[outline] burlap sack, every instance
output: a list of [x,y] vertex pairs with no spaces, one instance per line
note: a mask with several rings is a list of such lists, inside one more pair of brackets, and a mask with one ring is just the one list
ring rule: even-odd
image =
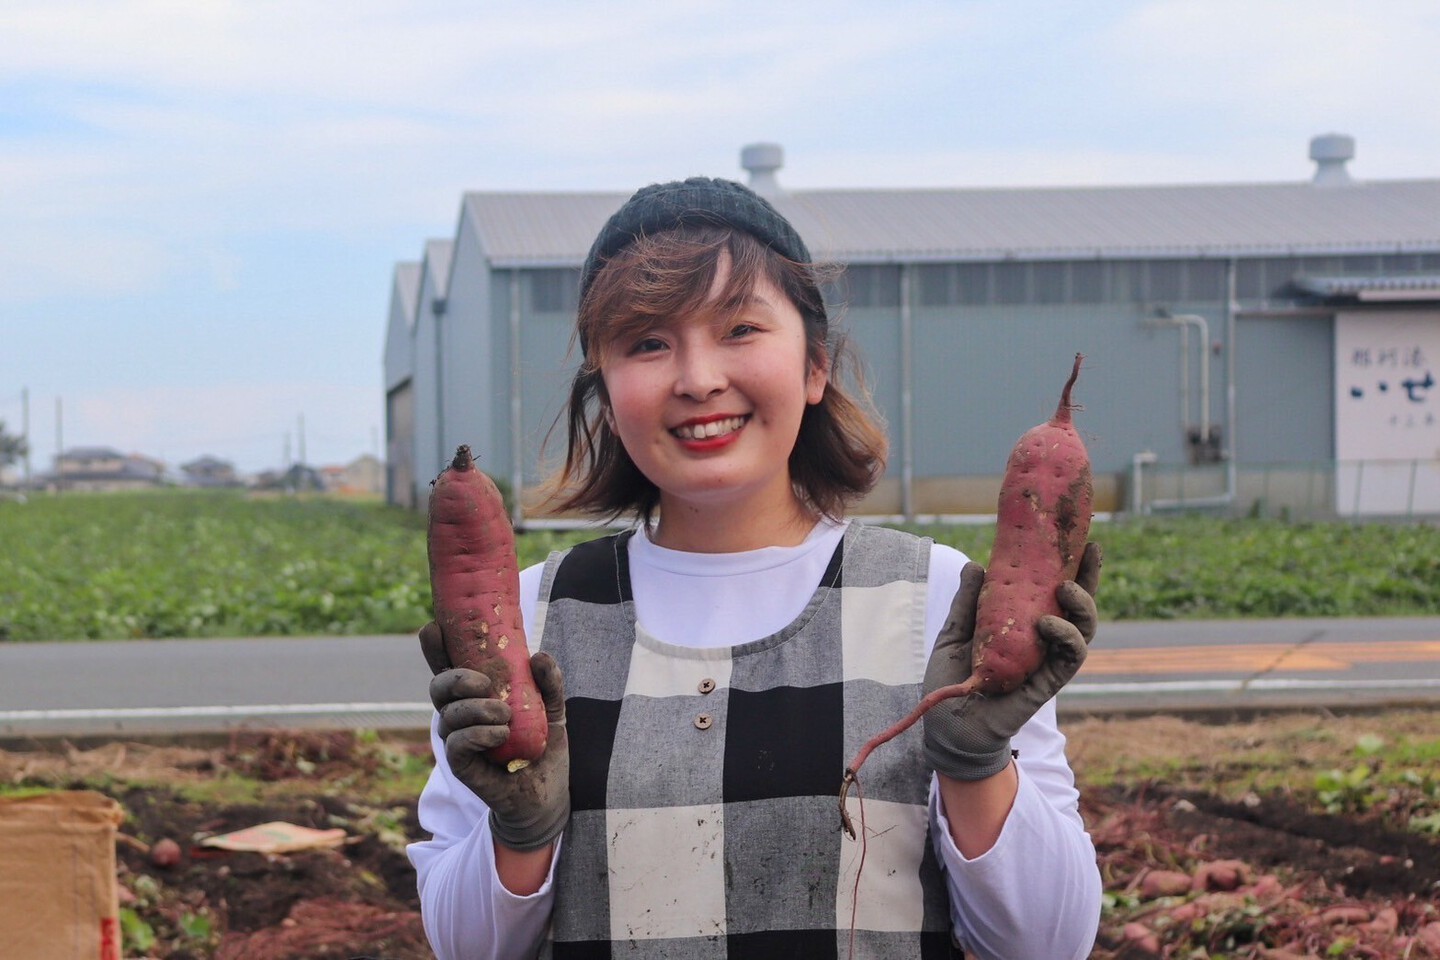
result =
[[63,791],[22,798],[0,798],[0,953],[28,960],[121,960],[122,950],[117,897],[115,845],[116,830],[125,815],[117,802],[101,793],[88,791]]

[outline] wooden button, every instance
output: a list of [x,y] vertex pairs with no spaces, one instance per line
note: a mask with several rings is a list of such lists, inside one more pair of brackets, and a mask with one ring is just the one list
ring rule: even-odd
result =
[[698,689],[701,694],[708,694],[714,691],[716,687],[715,680],[708,678],[701,680],[698,685]]
[[708,730],[712,725],[712,717],[708,714],[699,714],[694,721],[694,725],[701,730]]

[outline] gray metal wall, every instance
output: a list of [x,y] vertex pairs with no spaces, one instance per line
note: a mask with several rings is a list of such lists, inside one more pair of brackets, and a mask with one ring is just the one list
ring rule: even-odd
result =
[[[1181,336],[1178,328],[1154,326],[1154,307],[1132,303],[922,307],[910,299],[911,459],[914,479],[998,476],[1018,436],[1053,415],[1076,352],[1086,356],[1073,399],[1083,406],[1075,415],[1097,473],[1126,474],[1136,453],[1149,450],[1165,461],[1183,461],[1188,457],[1181,389]],[[903,307],[849,309],[838,319],[864,354],[876,402],[887,418],[892,446],[890,478],[898,477],[904,460],[903,397]],[[1210,357],[1209,419],[1217,426],[1225,425],[1224,304],[1193,302],[1171,304],[1172,311],[1204,315],[1221,353]],[[1189,419],[1200,420],[1200,338],[1193,331],[1188,336]]]
[[[1321,461],[1334,458],[1333,321],[1327,314],[1263,318],[1244,311],[1270,305],[1261,301],[1241,302],[1232,345],[1224,296],[1159,303],[1134,298],[1115,302],[921,305],[915,268],[895,268],[910,284],[896,302],[859,299],[835,312],[836,322],[858,352],[877,406],[887,422],[893,449],[881,512],[899,512],[899,485],[908,459],[915,485],[930,499],[907,504],[918,513],[947,512],[934,504],[963,492],[965,511],[984,510],[1016,438],[1053,414],[1076,351],[1087,355],[1074,398],[1081,406],[1075,418],[1089,449],[1100,487],[1108,484],[1109,508],[1121,509],[1136,454],[1153,453],[1161,465],[1189,462],[1184,427],[1200,419],[1202,352],[1208,351],[1209,423],[1228,433],[1228,375],[1235,372],[1235,436],[1222,435],[1221,445],[1245,465]],[[446,443],[469,442],[483,452],[484,469],[514,483],[511,395],[518,390],[520,484],[529,487],[544,479],[564,455],[564,425],[551,435],[578,358],[569,355],[575,304],[558,301],[553,291],[574,279],[574,270],[493,270],[477,267],[478,250],[466,250],[462,239],[442,336],[457,337],[449,327],[465,315],[468,333],[444,371],[446,393],[458,399],[446,404]],[[429,323],[419,324],[416,341],[416,448],[436,443],[426,432],[425,357],[435,348]],[[1205,343],[1196,329],[1156,324],[1157,308],[1202,317],[1209,325]],[[904,426],[907,336],[910,401],[908,458]],[[415,468],[425,478],[430,458],[419,456]],[[512,352],[511,329],[519,330],[518,351]],[[1182,367],[1188,370],[1188,395],[1182,393]]]
[[1334,316],[1242,317],[1237,322],[1237,459],[1248,464],[1272,464],[1333,459],[1335,454],[1334,345]]
[[[521,271],[520,290],[523,304],[521,328],[521,399],[524,477],[526,485],[537,483],[550,473],[541,462],[542,446],[567,396],[571,378],[579,357],[568,358],[567,351],[576,316],[568,301],[558,310],[551,304],[543,304],[547,309],[536,310],[534,285],[538,271]],[[556,430],[544,452],[552,467],[563,461],[565,435],[563,423]],[[578,284],[578,277],[571,277],[572,271],[563,271],[566,279]]]
[[442,388],[440,380],[437,320],[432,309],[437,291],[434,273],[427,268],[422,278],[414,339],[413,398],[414,422],[412,463],[413,502],[422,506],[427,502],[429,481],[438,473],[437,458],[440,447],[440,412],[439,393]]
[[419,482],[428,485],[461,444],[468,444],[484,469],[494,474],[509,460],[505,435],[494,431],[489,409],[498,393],[493,353],[497,320],[491,305],[492,274],[486,265],[473,221],[462,215],[455,243],[445,311],[438,328],[444,353],[441,359],[444,399],[442,433],[431,456],[417,464]]

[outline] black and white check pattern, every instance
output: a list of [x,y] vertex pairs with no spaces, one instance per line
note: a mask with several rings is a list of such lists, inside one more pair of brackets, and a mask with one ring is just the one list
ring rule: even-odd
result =
[[[649,638],[636,624],[625,534],[592,541],[551,557],[544,574],[536,634],[565,669],[573,812],[556,870],[556,899],[547,954],[557,958],[731,958],[792,960],[848,956],[860,845],[843,835],[835,802],[845,766],[864,741],[908,712],[918,700],[926,658],[925,599],[930,541],[892,530],[852,523],[802,616],[776,635],[739,646],[697,651]],[[928,836],[927,793],[930,780],[916,727],[871,755],[862,776],[869,843],[854,917],[856,958],[954,958],[946,889]],[[850,814],[860,823],[854,794]]]

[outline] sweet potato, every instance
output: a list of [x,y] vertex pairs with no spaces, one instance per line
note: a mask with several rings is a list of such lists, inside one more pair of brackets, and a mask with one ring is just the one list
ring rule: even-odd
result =
[[1044,644],[1035,632],[1036,622],[1046,614],[1063,615],[1054,593],[1061,583],[1075,578],[1088,535],[1093,503],[1092,473],[1087,451],[1073,423],[1071,394],[1084,356],[1077,354],[1054,417],[1022,434],[1009,456],[999,495],[995,541],[978,602],[972,652],[972,674],[966,681],[929,692],[904,719],[867,741],[848,766],[841,794],[842,822],[853,837],[844,806],[845,797],[866,757],[877,747],[907,730],[935,705],[947,699],[975,694],[991,696],[1015,690],[1044,660]]
[[475,466],[469,446],[460,445],[450,465],[434,481],[429,501],[427,540],[434,618],[442,633],[451,666],[485,672],[495,683],[495,696],[509,704],[513,711],[507,742],[488,753],[489,758],[514,772],[544,754],[549,728],[544,704],[532,677],[519,600],[519,577],[513,532],[502,497],[492,480]]
[[1074,578],[1088,537],[1093,501],[1092,471],[1086,448],[1073,423],[1071,395],[1083,358],[1078,353],[1053,418],[1023,433],[1009,457],[998,500],[996,534],[986,576],[978,601],[973,666],[978,691],[985,694],[1005,693],[1017,687],[1043,661],[1043,644],[1035,632],[1035,624],[1043,615],[1062,615],[1054,593],[1060,583]]

